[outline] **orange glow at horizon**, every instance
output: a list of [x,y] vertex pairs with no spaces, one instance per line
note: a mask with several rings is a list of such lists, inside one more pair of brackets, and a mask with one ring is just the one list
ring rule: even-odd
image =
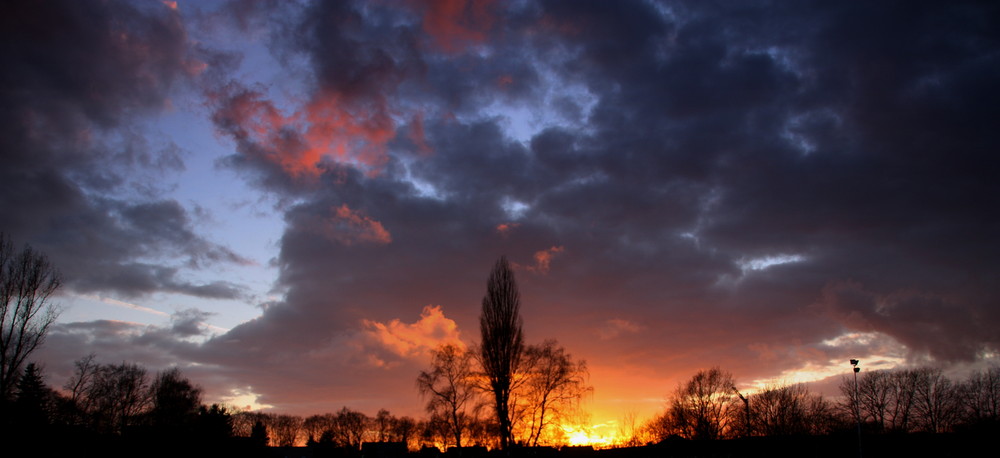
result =
[[605,428],[605,431],[598,431],[603,425],[586,426],[580,425],[561,425],[561,428],[565,434],[566,440],[566,445],[575,446],[591,446],[595,448],[609,448],[617,445],[620,441],[617,430]]

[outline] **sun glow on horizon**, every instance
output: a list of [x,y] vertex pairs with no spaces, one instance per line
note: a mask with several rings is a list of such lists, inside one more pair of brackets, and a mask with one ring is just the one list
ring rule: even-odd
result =
[[608,428],[606,424],[589,426],[581,425],[562,425],[561,428],[565,434],[566,444],[570,446],[592,446],[595,448],[609,448],[617,444],[617,433],[613,428]]
[[273,408],[275,406],[259,402],[260,398],[260,394],[254,392],[249,388],[244,389],[235,389],[231,390],[228,396],[221,397],[221,401],[226,404],[234,406],[243,411],[260,411]]

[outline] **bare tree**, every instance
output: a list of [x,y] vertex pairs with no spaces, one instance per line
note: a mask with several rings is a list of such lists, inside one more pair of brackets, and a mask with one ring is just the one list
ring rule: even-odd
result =
[[[828,409],[820,396],[811,394],[804,384],[774,386],[766,388],[760,392],[753,395],[749,398],[751,426],[749,430],[764,436],[782,436],[811,434],[814,430],[814,425],[823,422],[822,416],[827,414]],[[745,421],[744,415],[736,415],[738,422]]]
[[[672,409],[672,405],[668,404],[667,408],[661,413],[648,420],[641,425],[638,432],[634,432],[630,435],[626,434],[621,435],[624,437],[627,444],[639,445],[644,438],[646,442],[659,442],[674,436],[684,437],[686,434],[676,416],[676,412]],[[630,418],[626,417],[623,422],[627,423]]]
[[392,424],[390,437],[390,441],[397,442],[401,442],[406,444],[408,448],[411,448],[411,443],[416,437],[418,428],[417,423],[414,419],[408,416],[404,416],[395,419]]
[[[857,411],[853,416],[860,416],[860,421],[870,423],[877,432],[911,432],[919,428],[929,429],[927,415],[937,415],[937,418],[951,422],[957,413],[957,392],[940,373],[928,368],[881,370],[864,373],[858,381],[856,393],[852,378],[843,378],[840,388],[846,399],[842,408],[854,412],[857,405]],[[948,401],[936,407],[931,405]],[[947,418],[939,416],[947,413]],[[932,424],[936,424],[937,420],[931,420]],[[935,425],[931,430],[939,428]],[[941,410],[947,407],[948,411]]]
[[893,425],[895,409],[891,408],[894,404],[895,384],[890,371],[884,370],[864,372],[855,386],[854,380],[848,377],[843,378],[840,387],[841,392],[845,395],[845,402],[844,409],[854,412],[855,420],[864,423],[871,422],[878,431],[883,431]]
[[692,439],[718,439],[728,432],[732,402],[732,388],[735,384],[732,375],[717,368],[700,371],[685,384],[681,384],[676,390],[669,409],[670,417],[680,435]]
[[375,442],[388,442],[390,437],[392,426],[395,421],[395,417],[386,409],[380,409],[372,420],[372,430]]
[[259,423],[266,426],[269,421],[268,414],[262,412],[242,411],[233,415],[232,420],[233,436],[248,438],[252,436],[255,424]]
[[124,363],[117,365],[99,365],[85,388],[81,404],[97,431],[122,434],[135,423],[140,415],[146,412],[151,400],[149,379],[145,368],[135,364]]
[[336,420],[334,414],[313,415],[305,418],[303,425],[303,431],[306,436],[308,442],[319,442],[325,433],[334,429]]
[[624,413],[624,416],[619,419],[617,431],[617,445],[623,447],[634,447],[642,445],[642,437],[645,429],[645,425],[641,425],[637,423],[638,419],[636,411],[630,409]]
[[16,382],[29,355],[42,344],[49,327],[56,319],[58,311],[48,300],[60,285],[60,277],[45,255],[26,246],[19,251],[15,249],[13,242],[0,232],[0,400],[10,400]]
[[335,442],[339,445],[355,449],[360,450],[362,444],[365,440],[369,419],[364,413],[352,410],[345,406],[341,410],[337,412],[335,419],[335,429],[331,432]]
[[[75,369],[74,373],[63,387],[70,393],[70,403],[77,412],[85,412],[89,410],[87,392],[90,388],[92,382],[100,366],[95,361],[96,355],[92,353],[74,362]],[[74,419],[73,423],[77,423],[78,419]]]
[[959,409],[959,395],[958,391],[951,381],[942,374],[940,369],[932,368],[921,368],[913,371],[916,382],[914,390],[916,421],[920,428],[925,431],[934,433],[945,432],[951,429],[958,417]]
[[422,371],[417,380],[418,389],[422,395],[429,398],[426,408],[427,412],[444,422],[442,426],[453,439],[456,446],[462,447],[462,436],[471,417],[470,413],[476,408],[476,387],[473,379],[472,354],[448,343],[433,351],[432,358],[432,366],[430,371]]
[[992,366],[984,370],[972,373],[967,380],[962,384],[960,392],[966,420],[972,424],[983,424],[997,422],[1000,418],[1000,366]]
[[480,361],[493,396],[493,405],[499,430],[500,446],[503,450],[513,444],[513,430],[511,416],[511,397],[515,375],[518,369],[524,349],[522,330],[522,320],[519,313],[520,303],[519,293],[513,271],[505,257],[501,257],[496,263],[487,281],[487,292],[482,301],[482,311],[480,319],[481,330]]
[[300,416],[286,415],[275,415],[270,425],[270,434],[272,442],[277,446],[282,447],[292,447],[296,445],[303,425],[303,420]]
[[579,403],[583,396],[593,389],[586,385],[587,371],[586,364],[583,360],[573,361],[569,353],[554,340],[546,340],[543,344],[536,346],[528,346],[525,352],[526,379],[522,389],[525,406],[525,420],[527,431],[526,443],[537,447],[540,439],[549,427],[565,418],[579,407]]

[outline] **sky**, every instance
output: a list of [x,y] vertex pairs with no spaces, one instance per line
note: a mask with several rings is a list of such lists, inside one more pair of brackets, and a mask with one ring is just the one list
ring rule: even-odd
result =
[[526,342],[554,339],[588,365],[593,392],[585,402],[595,424],[656,414],[673,388],[700,369],[718,366],[733,373],[743,390],[770,384],[815,381],[816,391],[832,393],[856,357],[864,370],[932,364],[956,374],[997,361],[1000,344],[1000,110],[1000,6],[993,2],[417,1],[43,1],[5,2],[1,9],[0,231],[47,254],[62,273],[61,316],[35,357],[54,386],[70,376],[73,361],[93,352],[101,363],[138,362],[153,371],[175,366],[204,389],[206,400],[304,415],[354,408],[372,415],[382,407],[398,415],[423,415],[414,379],[429,363],[429,351],[442,343],[476,344],[486,277],[499,256],[512,261],[520,289]]

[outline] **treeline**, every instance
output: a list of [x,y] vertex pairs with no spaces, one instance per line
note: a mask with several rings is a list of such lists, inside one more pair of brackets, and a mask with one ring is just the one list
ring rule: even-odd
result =
[[735,380],[731,374],[718,368],[701,371],[675,389],[662,413],[626,434],[623,445],[632,446],[663,441],[672,438],[709,440],[765,436],[769,437],[812,436],[851,432],[860,427],[866,435],[893,433],[928,433],[996,431],[1000,423],[1000,366],[974,372],[966,380],[952,381],[936,368],[881,370],[861,373],[856,383],[854,377],[845,377],[840,384],[841,397],[832,401],[810,391],[802,384],[768,387],[747,396],[735,389]]
[[[431,368],[417,376],[417,387],[427,401],[426,408],[428,419],[414,419],[408,416],[396,417],[383,408],[374,417],[345,407],[337,412],[306,416],[252,412],[240,412],[233,415],[233,434],[238,437],[252,438],[256,442],[282,447],[305,445],[322,449],[360,450],[363,443],[400,443],[410,450],[432,447],[444,450],[453,446],[476,446],[494,449],[500,446],[500,425],[491,411],[490,398],[493,393],[485,382],[476,351],[451,345],[443,345],[432,352]],[[586,368],[584,361],[576,361],[553,339],[538,345],[527,346],[514,374],[509,406],[513,435],[518,446],[559,445],[565,442],[561,423],[578,412],[580,398],[591,389],[585,384]]]
[[421,447],[421,438],[428,435],[428,424],[406,416],[400,417],[393,416],[389,411],[382,409],[373,417],[345,407],[338,412],[314,415],[306,417],[293,415],[258,412],[239,412],[233,415],[233,432],[235,436],[251,438],[255,441],[278,447],[302,446],[300,445],[360,450],[363,443],[375,442],[380,443],[400,443],[407,444],[407,448]]
[[183,377],[178,369],[171,369],[151,375],[144,367],[132,363],[98,364],[92,355],[75,362],[75,372],[60,392],[47,385],[38,366],[29,363],[21,373],[11,393],[3,399],[3,427],[6,432],[39,450],[50,452],[73,450],[100,451],[111,453],[154,447],[159,451],[201,450],[206,452],[234,448],[232,424],[231,410],[217,404],[207,405],[202,403],[202,390]]

